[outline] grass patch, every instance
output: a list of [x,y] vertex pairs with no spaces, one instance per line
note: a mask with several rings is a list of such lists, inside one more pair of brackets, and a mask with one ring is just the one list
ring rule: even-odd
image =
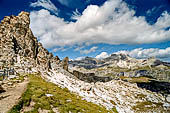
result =
[[119,72],[130,72],[131,70],[132,69],[118,67],[109,67],[111,66],[107,67],[107,69],[111,69],[112,71]]
[[155,103],[148,101],[144,101],[146,102],[141,102],[137,103],[137,105],[133,107],[134,110],[139,111],[146,112],[148,110],[154,109],[152,110],[159,108],[161,109],[163,104],[164,103]]
[[25,76],[18,74],[20,75],[18,75],[15,77],[10,79],[9,81],[12,82],[22,82],[26,79],[24,78],[27,77],[27,75],[23,75]]
[[145,83],[149,82],[150,78],[146,77],[130,77],[120,76],[120,79],[123,80],[133,83]]
[[133,70],[133,71],[136,70],[150,70],[152,69],[148,66],[144,66],[142,67],[138,67]]
[[3,81],[3,76],[0,76],[0,81]]
[[[26,92],[22,95],[22,99],[21,100],[18,104],[13,107],[9,113],[16,113],[20,112],[21,109],[26,106],[30,106],[30,102],[34,101],[33,102],[35,103],[32,110],[27,113],[38,113],[38,109],[40,108],[45,110],[49,110],[50,113],[53,113],[52,106],[55,108],[56,108],[62,113],[70,113],[68,112],[76,113],[80,112],[85,113],[100,113],[98,112],[105,113],[112,113],[116,111],[115,107],[114,109],[110,111],[106,110],[106,108],[102,106],[97,105],[90,102],[88,102],[84,100],[82,100],[82,98],[70,92],[69,90],[65,88],[63,89],[55,85],[55,84],[44,81],[41,77],[33,75],[31,75],[29,76],[30,82],[28,85]],[[48,97],[46,96],[46,94],[51,94],[54,96]]]

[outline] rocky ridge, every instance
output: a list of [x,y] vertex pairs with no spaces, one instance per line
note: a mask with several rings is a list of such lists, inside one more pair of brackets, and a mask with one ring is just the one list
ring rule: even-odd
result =
[[135,69],[139,67],[152,66],[157,66],[161,65],[170,67],[170,63],[160,61],[153,57],[146,59],[139,59],[133,58],[126,54],[118,53],[117,54],[113,54],[110,56],[106,58],[100,59],[89,57],[85,57],[84,59],[71,61],[69,63],[71,68],[72,67],[82,67],[86,69],[91,69],[103,67],[108,66],[123,68],[131,69]]
[[170,82],[170,63],[164,62],[161,61],[156,59],[153,57],[146,59],[137,59],[133,58],[128,55],[124,54],[112,54],[112,55],[108,57],[103,59],[99,59],[87,57],[81,60],[71,61],[69,62],[70,66],[70,71],[76,70],[81,72],[90,73],[95,73],[95,75],[100,76],[111,76],[116,79],[117,79],[121,76],[130,77],[138,77],[145,76],[149,77],[154,78],[157,80],[166,82]]
[[18,16],[7,16],[1,21],[0,28],[0,66],[3,67],[13,67],[17,70],[22,67],[21,71],[25,70],[27,72],[32,71],[32,69],[30,69],[38,66],[44,69],[50,69],[55,67],[59,65],[60,59],[57,57],[59,56],[53,57],[53,54],[48,52],[48,50],[44,48],[40,42],[39,43],[36,37],[35,38],[30,28],[29,27],[30,22],[29,13],[25,12],[21,12]]

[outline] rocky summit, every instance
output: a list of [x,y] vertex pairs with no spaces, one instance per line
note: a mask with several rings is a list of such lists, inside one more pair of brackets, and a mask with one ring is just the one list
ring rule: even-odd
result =
[[[88,104],[95,107],[93,108],[100,108],[98,112],[109,113],[115,112],[126,113],[153,113],[151,112],[160,113],[169,113],[170,111],[169,78],[169,63],[162,62],[154,58],[144,59],[136,59],[124,54],[114,54],[104,59],[98,59],[87,57],[85,59],[77,61],[69,61],[68,56],[61,61],[57,56],[54,57],[52,53],[48,52],[37,39],[33,34],[29,26],[30,22],[29,13],[25,12],[21,12],[18,16],[7,16],[1,21],[0,28],[0,69],[8,72],[9,78],[0,83],[0,90],[3,93],[1,85],[5,87],[6,83],[12,85],[11,81],[19,82],[9,75],[11,67],[12,69],[13,75],[20,75],[21,81],[26,80],[21,76],[27,77],[27,75],[31,74],[30,83],[24,96],[31,94],[34,96],[23,97],[20,103],[25,102],[27,103],[22,104],[23,108],[20,108],[18,112],[30,112],[35,109],[40,113],[55,112],[57,113],[66,110],[70,113],[75,112],[90,112],[83,110],[91,108],[86,107]],[[79,98],[74,100],[66,99],[69,97],[60,98],[65,95],[71,97]],[[154,84],[154,87],[159,86],[158,91],[152,90],[152,85]],[[73,109],[72,102],[78,107]],[[92,105],[90,103],[82,105],[83,103],[92,102]],[[161,84],[166,83],[166,88]],[[82,101],[77,105],[77,100]],[[162,93],[161,89],[167,90]],[[41,78],[36,78],[39,74]],[[41,81],[39,85],[37,81]],[[100,106],[104,107],[102,110]],[[143,83],[148,83],[147,85]]]
[[57,56],[53,58],[53,54],[48,52],[48,50],[44,48],[40,42],[39,43],[36,37],[35,38],[30,28],[29,27],[30,22],[29,13],[25,12],[21,12],[18,16],[7,16],[1,21],[0,28],[0,62],[1,66],[5,67],[10,66],[8,67],[13,66],[16,68],[21,66],[22,65],[25,71],[31,71],[31,68],[38,66],[40,66],[45,69],[49,69],[59,63],[59,60]]

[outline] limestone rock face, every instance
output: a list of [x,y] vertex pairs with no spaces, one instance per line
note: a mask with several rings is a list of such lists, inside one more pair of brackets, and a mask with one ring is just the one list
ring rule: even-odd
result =
[[29,13],[25,12],[21,12],[18,16],[7,16],[1,21],[0,26],[0,62],[6,66],[10,66],[15,64],[16,63],[23,64],[21,65],[36,67],[34,66],[40,65],[48,69],[52,68],[51,65],[51,63],[57,63],[59,59],[54,58],[52,54],[53,53],[49,53],[48,50],[43,47],[41,43],[39,43],[36,37],[35,38],[30,28],[29,27],[30,22]]
[[69,58],[67,57],[66,57],[62,60],[61,65],[63,68],[64,69],[67,71],[68,71],[68,67],[69,63],[68,65]]
[[161,112],[165,113],[169,113],[170,109],[169,97],[168,99],[167,97],[165,102],[165,97],[160,94],[158,94],[154,92],[140,88],[135,84],[133,84],[119,80],[112,80],[108,82],[99,82],[101,81],[94,83],[95,82],[90,83],[78,79],[74,79],[70,77],[65,74],[60,73],[62,72],[56,73],[58,72],[54,71],[49,75],[51,76],[46,76],[47,80],[63,88],[68,88],[70,91],[75,93],[79,95],[85,100],[89,101],[99,105],[102,105],[109,109],[116,108],[119,113],[161,113]]

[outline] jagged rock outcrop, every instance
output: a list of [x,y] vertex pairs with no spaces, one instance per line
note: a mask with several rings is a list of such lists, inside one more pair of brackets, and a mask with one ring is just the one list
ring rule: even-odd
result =
[[62,60],[61,65],[61,67],[67,71],[68,71],[68,67],[69,63],[68,65],[69,58],[67,57],[66,57]]
[[103,63],[106,63],[101,60],[99,60],[95,58],[89,57],[85,57],[85,58],[81,60],[69,61],[69,63],[72,67],[79,66],[77,67],[82,67],[86,69],[91,69],[104,66],[106,65]]
[[59,62],[59,58],[57,57],[54,58],[51,52],[50,54],[47,49],[44,48],[40,42],[39,43],[36,37],[35,38],[30,28],[29,27],[30,21],[29,17],[29,13],[25,12],[21,12],[18,16],[7,16],[1,21],[0,28],[0,62],[6,66],[12,66],[16,64],[24,66],[26,68],[36,67],[38,65],[46,69],[51,69],[51,68],[56,66]]

